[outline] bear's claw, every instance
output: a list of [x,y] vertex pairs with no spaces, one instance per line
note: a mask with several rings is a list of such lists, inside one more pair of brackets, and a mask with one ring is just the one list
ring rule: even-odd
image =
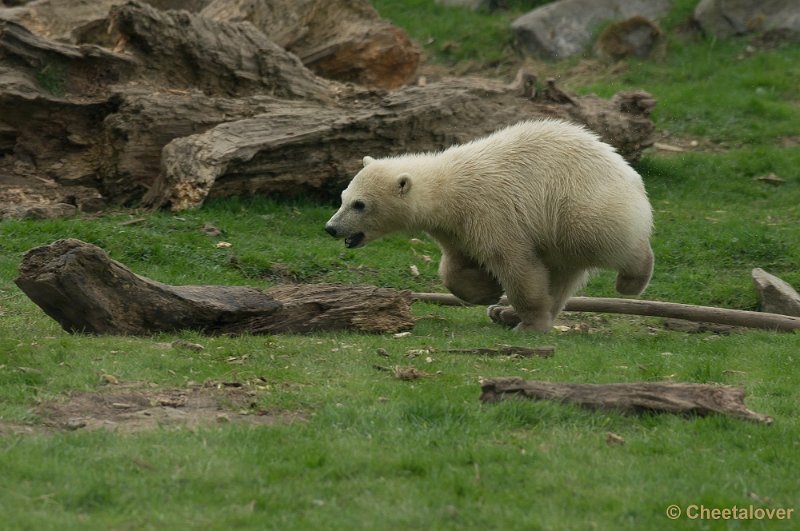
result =
[[487,307],[487,315],[493,322],[510,327],[516,327],[521,321],[521,320],[515,310],[510,306],[494,304]]

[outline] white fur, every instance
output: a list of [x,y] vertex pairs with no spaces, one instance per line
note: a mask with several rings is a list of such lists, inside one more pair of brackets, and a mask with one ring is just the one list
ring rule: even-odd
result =
[[[364,243],[396,230],[425,230],[442,246],[443,260],[439,270],[447,286],[457,295],[473,302],[488,303],[504,289],[521,319],[520,329],[548,330],[569,296],[582,286],[592,268],[606,268],[620,271],[616,287],[624,293],[640,293],[649,282],[653,261],[649,243],[653,216],[641,178],[612,147],[584,128],[558,120],[524,121],[483,138],[436,153],[412,154],[380,159],[364,158],[365,165],[342,194],[343,205],[327,224],[341,236],[364,232]],[[356,200],[366,205],[360,212],[352,208]]]

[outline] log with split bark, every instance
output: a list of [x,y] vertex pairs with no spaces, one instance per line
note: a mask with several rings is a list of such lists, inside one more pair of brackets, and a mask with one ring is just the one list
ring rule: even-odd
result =
[[123,335],[146,335],[183,329],[194,329],[209,334],[244,334],[298,333],[329,330],[352,330],[366,332],[395,332],[408,329],[414,326],[409,292],[371,286],[315,284],[278,286],[267,290],[241,286],[170,286],[136,275],[123,265],[113,260],[99,247],[73,239],[67,239],[30,250],[23,259],[16,283],[28,297],[69,332]]
[[[800,329],[800,318],[792,316],[762,312],[747,311],[658,301],[592,297],[571,297],[565,307],[565,311],[611,313],[669,318],[742,327],[791,332]],[[413,293],[413,300],[445,305],[468,306],[471,305],[450,294],[438,293]],[[520,320],[510,306],[491,312],[490,317],[498,323],[514,327]],[[500,304],[508,304],[504,297]]]
[[537,400],[550,400],[574,404],[591,409],[614,410],[626,413],[637,413],[652,412],[702,416],[710,414],[723,414],[746,420],[769,424],[773,421],[772,417],[755,412],[747,408],[744,403],[745,392],[740,388],[718,385],[663,382],[626,383],[612,384],[583,384],[528,381],[518,378],[494,378],[481,381],[481,402],[491,402],[514,397],[519,397]]

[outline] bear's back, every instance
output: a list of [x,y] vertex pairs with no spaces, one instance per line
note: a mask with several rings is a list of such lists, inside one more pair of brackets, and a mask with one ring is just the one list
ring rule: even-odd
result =
[[650,232],[652,214],[641,177],[613,148],[583,127],[558,120],[542,120],[521,122],[469,143],[454,147],[440,154],[446,167],[450,168],[450,191],[457,200],[453,207],[469,214],[461,218],[462,226],[472,236],[484,234],[483,226],[507,227],[506,231],[495,232],[495,238],[504,232],[509,236],[522,230],[539,245],[568,252],[571,246],[576,254],[595,252],[591,248],[607,239],[633,241]]

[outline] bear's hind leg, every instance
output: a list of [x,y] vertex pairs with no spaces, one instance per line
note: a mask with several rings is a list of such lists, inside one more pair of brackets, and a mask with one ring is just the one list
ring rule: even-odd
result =
[[487,305],[498,302],[503,293],[503,288],[492,274],[475,262],[462,255],[444,250],[439,267],[439,274],[445,286],[457,297],[472,304]]
[[654,256],[651,248],[649,242],[645,242],[640,248],[639,252],[628,261],[618,272],[616,280],[616,289],[620,294],[629,295],[638,295],[642,293],[649,283],[652,276],[654,265]]
[[493,268],[505,290],[509,303],[515,310],[520,320],[519,324],[515,327],[515,331],[528,331],[549,332],[552,327],[553,318],[551,314],[553,299],[549,292],[549,273],[546,267],[537,260],[506,257],[497,262]]
[[552,269],[550,273],[550,293],[553,300],[551,308],[551,315],[554,320],[563,309],[567,301],[575,292],[584,287],[589,276],[589,271],[582,269]]

